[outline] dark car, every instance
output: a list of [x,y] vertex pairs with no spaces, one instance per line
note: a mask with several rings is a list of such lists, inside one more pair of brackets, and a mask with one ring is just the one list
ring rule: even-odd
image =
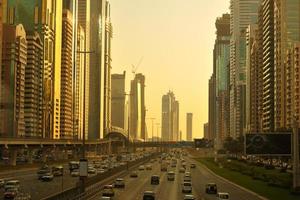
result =
[[211,194],[217,194],[217,185],[214,183],[210,183],[206,184],[206,185],[205,189],[206,193]]
[[155,200],[155,193],[152,191],[145,191],[143,196],[143,200]]
[[160,179],[158,175],[152,175],[151,178],[151,185],[158,185],[160,181]]

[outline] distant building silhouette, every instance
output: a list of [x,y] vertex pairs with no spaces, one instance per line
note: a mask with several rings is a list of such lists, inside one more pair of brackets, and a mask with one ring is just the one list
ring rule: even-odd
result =
[[192,141],[193,139],[193,113],[187,113],[186,116],[186,137],[187,139],[185,140],[189,141]]

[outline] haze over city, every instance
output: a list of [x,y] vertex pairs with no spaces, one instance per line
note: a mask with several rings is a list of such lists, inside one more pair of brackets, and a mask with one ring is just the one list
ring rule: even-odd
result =
[[[156,117],[155,122],[161,123],[161,97],[169,90],[174,91],[175,95],[179,102],[180,124],[180,129],[183,134],[183,139],[185,139],[186,127],[186,112],[193,112],[193,136],[198,138],[203,137],[203,124],[208,121],[208,80],[212,72],[213,64],[212,48],[215,40],[215,22],[216,18],[229,11],[229,1],[223,0],[188,0],[184,1],[180,0],[132,0],[128,1],[120,0],[111,0],[112,11],[111,16],[114,26],[114,34],[112,42],[113,73],[121,73],[126,69],[128,77],[132,77],[132,64],[137,65],[140,59],[143,58],[137,72],[144,73],[146,77],[146,101],[147,117]],[[151,120],[147,120],[147,130],[151,134]]]

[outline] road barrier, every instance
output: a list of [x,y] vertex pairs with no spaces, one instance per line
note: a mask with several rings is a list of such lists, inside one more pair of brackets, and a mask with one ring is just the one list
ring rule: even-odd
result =
[[[86,199],[96,194],[101,190],[104,185],[108,184],[116,178],[115,176],[119,176],[123,175],[127,173],[127,165],[123,165],[112,169],[104,173],[95,175],[96,176],[90,177],[88,178],[85,185],[85,192],[81,194],[81,188],[79,184],[77,186],[67,189],[62,192],[60,192],[45,198],[42,200],[69,200]],[[157,157],[160,153],[153,153],[151,155],[128,163],[128,169],[131,169],[138,166],[139,165],[148,161],[153,158]]]

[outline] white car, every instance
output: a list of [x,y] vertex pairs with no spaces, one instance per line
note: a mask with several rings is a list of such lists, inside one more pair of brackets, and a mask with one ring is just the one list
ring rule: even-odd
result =
[[141,165],[141,167],[140,165],[138,169],[141,171],[146,169],[145,168],[144,165]]
[[195,200],[197,199],[193,196],[195,195],[190,194],[189,195],[185,195],[184,198],[184,200]]
[[120,178],[118,178],[115,180],[114,187],[117,188],[125,188],[125,184],[124,179]]
[[229,200],[229,194],[224,192],[219,192],[217,195],[217,200]]
[[71,173],[71,176],[74,177],[78,177],[79,175],[79,170],[78,169],[74,169]]
[[182,185],[182,192],[185,193],[192,193],[192,186],[191,182],[184,182]]

